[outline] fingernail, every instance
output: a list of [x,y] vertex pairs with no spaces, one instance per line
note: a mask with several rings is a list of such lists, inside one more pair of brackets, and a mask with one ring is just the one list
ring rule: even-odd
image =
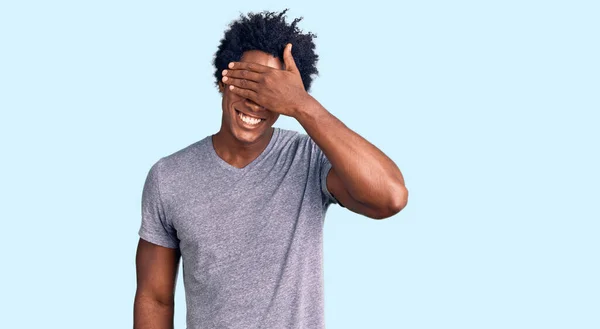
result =
[[229,78],[224,76],[222,79],[223,82],[226,82],[228,79]]
[[234,64],[232,61],[231,63],[229,63],[228,67],[231,68],[233,68]]
[[223,70],[222,73],[222,75],[226,75],[227,74],[227,70]]

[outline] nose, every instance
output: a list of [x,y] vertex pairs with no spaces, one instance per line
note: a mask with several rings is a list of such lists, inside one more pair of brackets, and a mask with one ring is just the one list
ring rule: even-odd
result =
[[252,110],[257,111],[257,112],[263,110],[261,111],[267,110],[262,106],[261,106],[254,102],[248,99],[245,100],[245,105],[251,108]]

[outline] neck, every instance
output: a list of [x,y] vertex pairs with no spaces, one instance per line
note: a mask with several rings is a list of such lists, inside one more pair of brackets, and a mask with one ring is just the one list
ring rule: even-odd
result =
[[225,161],[233,166],[240,168],[244,167],[255,159],[265,150],[269,143],[274,132],[274,128],[271,127],[270,132],[251,143],[245,143],[240,141],[229,132],[222,130],[212,136],[212,141],[216,154]]

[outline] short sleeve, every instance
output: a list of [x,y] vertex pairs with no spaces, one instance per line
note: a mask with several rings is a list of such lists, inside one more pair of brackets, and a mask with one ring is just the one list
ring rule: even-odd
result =
[[329,172],[332,167],[332,165],[324,153],[316,143],[311,139],[313,138],[308,137],[312,146],[314,153],[315,151],[318,167],[319,165],[320,185],[321,191],[325,206],[332,204],[338,204],[342,207],[344,207],[330,192],[327,187],[327,176]]
[[141,238],[149,242],[168,248],[179,248],[179,241],[175,230],[168,219],[160,192],[160,160],[152,166],[147,175],[142,193],[141,210],[141,225],[138,233]]

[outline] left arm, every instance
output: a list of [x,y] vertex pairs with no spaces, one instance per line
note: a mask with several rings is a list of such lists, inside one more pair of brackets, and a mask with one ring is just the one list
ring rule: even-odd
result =
[[351,130],[329,112],[315,99],[306,92],[298,69],[295,64],[291,51],[291,43],[284,48],[285,69],[277,69],[255,63],[233,62],[222,72],[223,82],[228,84],[231,91],[272,111],[296,118],[316,144],[318,145],[332,165],[326,180],[328,190],[347,208],[353,211],[375,219],[387,218],[397,213],[407,205],[408,192],[404,184],[403,175],[393,161],[377,148],[359,135]]
[[293,115],[323,152],[331,163],[332,167],[327,177],[327,188],[346,208],[374,219],[380,219],[389,217],[399,212],[407,205],[408,191],[405,186],[403,176],[401,172],[394,162],[375,146],[349,128],[342,122],[325,109],[317,100],[307,94],[306,99],[298,105]]

